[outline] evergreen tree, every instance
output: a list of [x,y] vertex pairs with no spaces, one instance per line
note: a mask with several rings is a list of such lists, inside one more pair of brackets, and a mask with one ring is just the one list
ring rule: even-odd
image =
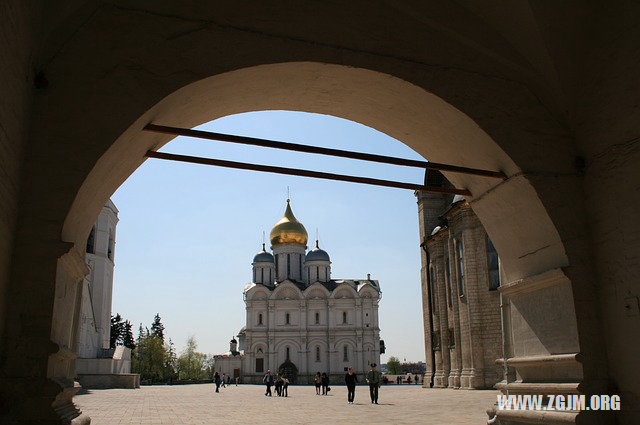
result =
[[151,327],[151,333],[156,336],[160,338],[163,343],[164,343],[164,330],[165,330],[164,326],[161,322],[161,317],[160,319],[159,313],[157,313],[154,318],[154,320]]
[[117,344],[123,340],[124,332],[124,328],[125,324],[123,323],[122,318],[119,313],[115,316],[111,315],[110,338],[110,348],[115,348]]
[[132,331],[132,327],[131,322],[127,320],[124,324],[123,336],[122,341],[124,346],[133,350],[134,349],[136,345],[134,339]]

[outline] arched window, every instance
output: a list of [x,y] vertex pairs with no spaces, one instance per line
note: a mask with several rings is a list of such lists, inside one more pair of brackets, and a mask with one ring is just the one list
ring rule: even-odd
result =
[[258,325],[263,325],[263,316],[261,312],[258,316]]
[[320,362],[320,347],[318,346],[316,346],[316,351],[315,349],[316,356],[315,354],[316,359],[315,360],[316,362]]
[[290,347],[287,346],[286,349],[286,360],[289,360],[290,358]]
[[459,291],[461,297],[465,294],[464,269],[463,250],[463,246],[462,241],[456,241],[457,267],[459,287]]
[[261,283],[264,283],[264,268],[259,269],[261,270]]
[[114,251],[115,245],[114,238],[112,234],[112,232],[110,229],[109,233],[108,248],[107,255],[109,259],[113,261],[114,257]]
[[319,324],[319,314],[317,311],[315,314],[315,323],[316,325]]
[[316,269],[316,278],[319,282],[320,281],[319,270],[319,266],[317,266]]
[[286,313],[285,317],[285,321],[288,326],[290,323],[290,313]]
[[342,315],[342,322],[343,324],[347,324],[347,312],[343,312]]
[[257,282],[257,276],[256,278],[257,270],[258,269],[254,268],[253,273],[253,281],[256,282]]
[[489,290],[497,290],[500,285],[499,260],[497,252],[491,240],[487,237],[487,256],[489,280]]
[[348,349],[347,345],[344,345],[343,348],[343,361],[346,362],[348,361]]
[[291,269],[290,264],[291,266],[291,258],[290,254],[287,254],[287,278],[290,278],[291,273]]
[[276,279],[277,279],[279,268],[279,259],[280,255],[276,255],[275,258],[275,263]]
[[86,251],[88,253],[95,254],[95,227],[92,227],[92,228],[87,240]]

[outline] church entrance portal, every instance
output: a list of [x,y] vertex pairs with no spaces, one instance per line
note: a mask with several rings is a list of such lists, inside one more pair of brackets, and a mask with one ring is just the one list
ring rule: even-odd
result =
[[294,363],[287,359],[284,363],[282,363],[278,369],[278,373],[287,378],[291,384],[296,384],[297,382],[298,370]]

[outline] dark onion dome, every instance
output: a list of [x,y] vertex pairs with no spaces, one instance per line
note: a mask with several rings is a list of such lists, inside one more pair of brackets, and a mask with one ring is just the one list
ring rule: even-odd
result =
[[265,262],[274,263],[274,258],[272,254],[266,251],[264,242],[263,244],[263,250],[255,255],[254,259],[253,260],[254,263],[259,262]]
[[317,239],[316,242],[316,247],[312,250],[308,252],[306,256],[305,261],[325,261],[329,262],[330,258],[327,252],[319,248],[318,241]]

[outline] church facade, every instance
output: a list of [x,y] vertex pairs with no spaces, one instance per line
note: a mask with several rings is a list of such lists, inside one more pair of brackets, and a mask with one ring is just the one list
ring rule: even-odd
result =
[[245,383],[260,383],[266,370],[284,373],[292,383],[311,383],[316,372],[327,373],[335,379],[352,366],[357,373],[364,373],[372,362],[379,364],[381,348],[378,309],[381,293],[378,281],[370,279],[331,279],[331,259],[327,252],[321,249],[317,240],[314,248],[307,251],[308,236],[305,227],[295,218],[288,199],[284,217],[270,230],[271,253],[264,247],[253,259],[252,282],[245,286],[246,323],[238,335],[238,341],[232,338],[229,352],[215,357],[215,370],[238,378]]
[[499,292],[501,275],[498,255],[484,228],[469,204],[463,197],[418,191],[417,195],[420,230],[422,237],[422,289],[426,360],[427,368],[424,378],[424,387],[476,389],[491,388],[503,378],[503,367],[497,364],[495,360],[503,357],[503,350],[509,351],[508,338],[504,338],[507,345],[503,345]]

